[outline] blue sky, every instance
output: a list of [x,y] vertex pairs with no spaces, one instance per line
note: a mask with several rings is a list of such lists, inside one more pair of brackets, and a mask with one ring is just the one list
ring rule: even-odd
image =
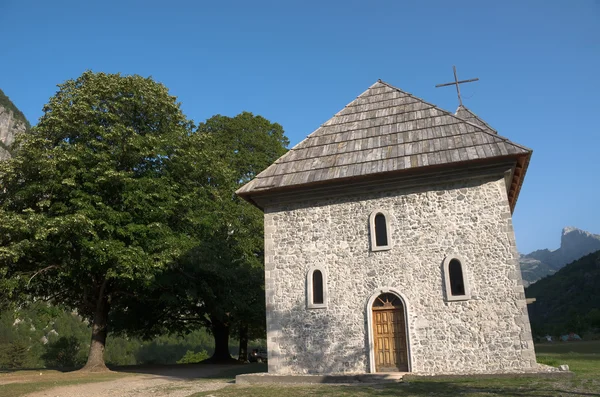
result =
[[600,117],[600,1],[499,1],[495,2],[433,1],[181,1],[127,0],[80,1],[0,0],[0,87],[34,124],[57,84],[89,70],[151,76],[166,85],[180,100],[185,114],[197,122],[218,113],[232,116],[246,109],[282,124],[293,146],[377,80],[381,79],[448,110],[455,110],[458,102],[453,87],[435,89],[436,84],[452,81],[452,64],[457,66],[460,79],[479,77],[481,81],[462,86],[464,103],[506,137],[535,150],[514,216],[519,251],[558,247],[561,227],[571,225],[600,234]]

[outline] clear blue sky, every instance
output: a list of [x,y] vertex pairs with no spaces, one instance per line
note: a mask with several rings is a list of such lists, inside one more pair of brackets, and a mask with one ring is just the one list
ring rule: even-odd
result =
[[0,87],[34,124],[57,84],[89,70],[151,76],[163,83],[180,99],[184,112],[197,122],[218,113],[232,116],[246,109],[282,124],[293,146],[380,78],[445,109],[454,111],[458,103],[453,87],[434,89],[435,84],[452,81],[452,65],[457,65],[460,79],[479,77],[481,81],[463,86],[464,103],[505,136],[535,150],[514,216],[519,251],[558,247],[562,227],[571,225],[600,234],[600,1],[362,1],[165,1],[141,0],[65,1],[0,0]]

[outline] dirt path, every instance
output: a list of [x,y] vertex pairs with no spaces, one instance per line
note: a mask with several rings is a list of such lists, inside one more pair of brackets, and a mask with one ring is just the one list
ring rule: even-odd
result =
[[140,369],[134,371],[117,371],[121,372],[133,372],[137,374],[115,380],[58,387],[29,394],[25,397],[144,397],[148,396],[161,397],[186,397],[197,392],[217,390],[230,385],[226,379],[210,379],[224,371],[235,368],[230,366],[206,366],[200,367]]

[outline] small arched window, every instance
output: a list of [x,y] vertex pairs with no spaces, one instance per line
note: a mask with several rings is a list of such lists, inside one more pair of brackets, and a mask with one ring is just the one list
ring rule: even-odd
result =
[[313,290],[312,299],[312,304],[324,304],[323,289],[323,278],[322,274],[320,270],[314,270],[312,277],[312,292]]
[[446,301],[457,301],[470,299],[470,290],[465,263],[462,259],[454,256],[445,258],[443,264],[443,268],[445,284]]
[[385,216],[381,213],[377,213],[375,217],[375,223],[376,245],[379,247],[388,245],[387,228],[386,224],[387,224]]
[[327,308],[327,274],[324,268],[318,267],[314,267],[308,271],[306,283],[307,307],[309,309]]
[[456,259],[452,259],[449,264],[449,272],[451,292],[453,296],[465,295],[465,290],[463,277],[462,266],[460,262]]
[[376,251],[387,250],[391,249],[390,232],[390,218],[386,211],[381,210],[377,210],[371,213],[369,222],[370,230],[371,250]]

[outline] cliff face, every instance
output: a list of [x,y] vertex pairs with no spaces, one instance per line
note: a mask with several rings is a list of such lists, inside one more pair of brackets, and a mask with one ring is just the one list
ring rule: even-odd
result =
[[572,227],[565,227],[562,232],[560,248],[552,251],[547,249],[538,250],[526,255],[521,255],[520,262],[523,279],[525,285],[531,284],[546,276],[553,274],[569,263],[582,257],[590,253],[600,250],[600,235],[595,234]]
[[29,124],[22,113],[18,110],[6,95],[0,90],[0,161],[10,157],[9,147],[14,141],[17,135],[28,130]]

